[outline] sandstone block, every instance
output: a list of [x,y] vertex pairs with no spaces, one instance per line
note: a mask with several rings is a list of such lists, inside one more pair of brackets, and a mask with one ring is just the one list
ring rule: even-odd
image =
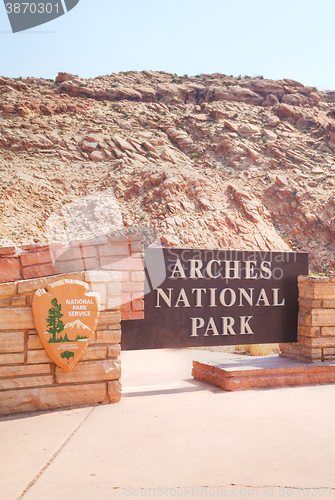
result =
[[120,270],[114,267],[114,264],[124,259],[117,257],[100,257],[99,261],[100,263],[100,267],[108,272],[112,272],[114,271],[116,272],[120,272]]
[[145,278],[145,273],[142,271],[135,271],[131,272],[131,281],[138,282],[144,282]]
[[35,328],[32,312],[32,309],[29,307],[24,307],[20,308],[0,308],[0,330],[22,330],[31,329]]
[[[120,323],[121,319],[121,313],[118,311],[102,311],[99,316],[98,325],[112,325]],[[0,313],[1,315],[1,311],[0,309]]]
[[88,346],[81,359],[81,361],[89,361],[94,360],[105,359],[107,356],[107,346]]
[[37,387],[51,385],[53,384],[53,375],[47,375],[45,376],[35,376],[19,377],[7,379],[0,379],[0,390],[15,389],[23,388],[28,387]]
[[[222,388],[226,390],[231,390],[228,388],[229,382],[233,385],[235,385],[233,380],[223,379],[223,378],[206,371],[207,370],[202,370],[198,368],[193,368],[192,371],[192,376],[196,379],[204,381]],[[237,388],[239,385],[239,381],[237,381],[236,384]]]
[[60,386],[14,390],[5,391],[0,393],[0,411],[2,415],[13,413],[41,410],[62,407],[69,407],[79,405],[100,403],[108,401],[108,396],[105,383],[86,384],[65,386]]
[[122,271],[124,270],[118,272],[121,274],[121,280],[119,280],[123,282],[127,281],[130,281],[130,272],[128,271]]
[[83,261],[85,266],[84,269],[85,271],[95,269],[99,267],[99,259],[97,258],[84,258]]
[[279,387],[282,386],[303,385],[310,383],[307,373],[302,373],[304,374],[298,374],[290,375],[286,376],[272,377],[272,383],[271,385]]
[[319,337],[321,334],[321,328],[319,327],[309,327],[299,326],[298,324],[298,336],[307,337]]
[[0,367],[1,365],[5,365],[22,364],[24,361],[24,353],[13,353],[9,354],[0,354]]
[[298,342],[299,346],[305,346],[305,337],[299,336],[298,334]]
[[308,283],[305,287],[305,294],[304,298],[316,300],[316,299],[327,300],[335,300],[335,284],[327,283]]
[[39,334],[29,334],[28,339],[28,350],[41,349],[43,349],[43,345],[38,335]]
[[99,325],[97,326],[96,331],[102,331],[113,330],[120,331],[121,329],[121,324],[119,323],[117,324],[115,324],[109,327],[109,326],[105,324]]
[[133,312],[134,311],[144,311],[144,301],[140,299],[136,299],[138,300],[133,300],[131,303]]
[[107,285],[103,283],[92,283],[90,289],[91,291],[99,293],[101,299],[101,303],[102,305],[106,305],[107,299]]
[[21,274],[20,259],[15,257],[11,258],[0,258],[0,282],[3,283],[15,281],[21,279]]
[[122,280],[122,273],[117,271],[88,271],[86,272],[85,273],[85,281],[89,283],[101,283],[118,282]]
[[[225,381],[224,389],[228,391],[231,391],[238,390],[241,388],[241,384],[240,380],[230,379]],[[213,382],[216,386],[216,382],[217,381]]]
[[91,257],[98,257],[98,252],[97,248],[93,245],[89,246],[84,245],[80,245],[80,249],[82,257],[85,259],[87,259]]
[[108,393],[110,400],[110,402],[119,402],[121,398],[122,390],[122,385],[120,381],[112,381],[108,382]]
[[99,256],[98,255],[98,251],[96,247],[94,246],[80,246],[82,255],[85,259],[95,257]]
[[100,331],[96,331],[96,343],[99,344],[116,344],[121,342],[121,330],[104,330]]
[[26,305],[26,297],[24,296],[16,296],[11,298],[11,306],[16,307],[21,307]]
[[121,348],[120,344],[115,344],[117,345],[108,346],[108,358],[117,358],[120,356],[121,352]]
[[143,252],[144,250],[144,244],[139,241],[132,241],[131,244],[131,253],[139,252]]
[[299,307],[303,307],[308,309],[315,308],[321,308],[322,304],[322,301],[320,300],[313,300],[309,299],[299,298]]
[[110,243],[106,245],[99,246],[99,255],[102,257],[106,257],[110,256],[113,257],[118,256],[125,257],[129,256],[130,252],[129,251],[129,247],[127,242],[123,242],[125,243]]
[[306,315],[303,321],[305,326],[335,326],[335,310],[329,309],[313,309],[308,313]]
[[15,255],[17,250],[16,250],[15,246],[11,247],[1,247],[0,250],[0,256],[2,256]]
[[47,277],[37,278],[24,281],[19,281],[17,284],[18,289],[17,294],[25,294],[29,292],[33,292],[41,288],[45,288],[49,284],[59,280],[66,279],[71,279],[75,280],[84,281],[84,273],[83,272],[79,273],[74,273],[64,274]]
[[122,315],[124,311],[130,311],[132,310],[131,305],[130,294],[121,294],[121,306],[120,311],[121,309],[121,315]]
[[52,259],[50,251],[45,251],[41,252],[33,252],[21,255],[21,258],[20,256],[22,266],[25,267],[39,264],[43,264],[52,262]]
[[57,271],[55,269],[53,263],[48,263],[50,264],[45,264],[32,266],[25,268],[22,269],[22,274],[24,279],[28,279],[51,275],[56,274]]
[[273,378],[264,376],[262,377],[257,377],[247,378],[245,379],[241,378],[240,383],[240,389],[244,390],[255,387],[268,387],[272,385],[272,379]]
[[119,271],[123,270],[126,271],[143,271],[144,266],[142,260],[139,258],[131,257],[127,257],[129,258],[120,259],[113,262],[108,259],[104,258],[105,259],[101,259],[101,263],[102,267],[104,267],[108,266],[109,269]]
[[27,364],[49,363],[53,362],[52,361],[47,354],[44,349],[42,350],[34,350],[28,351],[27,358]]
[[321,360],[322,354],[322,349],[320,348],[312,348],[314,349],[302,347],[301,350],[301,357],[312,361]]
[[331,308],[335,309],[335,300],[323,300],[322,303],[322,307],[325,308]]
[[119,297],[108,297],[107,302],[107,309],[110,310],[120,309],[121,305],[121,298]]
[[128,320],[144,319],[144,311],[123,311],[122,314],[122,319],[123,321]]
[[335,338],[335,327],[322,327],[321,330],[321,335],[324,336],[334,336]]
[[282,354],[284,355],[293,356],[300,356],[301,350],[301,346],[294,344],[290,343],[286,343],[284,344],[279,344],[280,349]]
[[304,340],[304,346],[308,348],[326,348],[335,347],[335,337],[327,337],[311,338],[305,337]]
[[122,282],[121,287],[121,291],[122,293],[133,292],[139,292],[144,291],[144,282]]
[[121,293],[120,295],[122,305],[123,304],[127,303],[131,301],[131,294],[129,293]]
[[215,363],[213,366],[211,363],[202,363],[198,361],[193,361],[192,364],[195,369],[205,371],[212,373],[216,372],[216,367]]
[[59,262],[74,260],[81,260],[83,256],[80,248],[79,247],[71,248],[65,247],[62,249],[60,249],[53,252],[53,259],[58,261]]
[[298,310],[299,317],[298,318],[299,320],[303,320],[306,315],[310,312],[310,308],[302,307],[300,304],[299,308],[299,312]]
[[109,297],[114,296],[119,296],[121,292],[121,279],[119,282],[115,282],[109,283],[108,282],[107,293]]
[[[211,370],[212,366],[201,365],[196,362],[193,362],[192,376],[196,379],[204,381],[222,388],[226,390],[237,390],[242,389],[243,377],[235,377],[235,376],[228,378],[225,375],[224,371],[216,371],[215,373]],[[246,388],[250,388],[250,384],[247,381]]]
[[101,361],[89,362],[81,362],[79,361],[72,371],[66,372],[57,366],[56,368],[55,375],[56,383],[61,384],[101,381],[114,380],[118,380],[121,375],[121,365],[119,360],[103,360]]
[[0,332],[0,353],[5,353],[24,352],[24,332],[22,331],[20,332]]
[[328,347],[323,349],[323,354],[326,355],[335,355],[335,346],[333,347]]
[[44,364],[36,365],[22,365],[4,366],[0,366],[0,378],[11,378],[23,376],[36,375],[47,375],[51,373],[51,369],[50,365]]
[[1,284],[0,285],[0,297],[2,298],[15,296],[17,292],[17,284],[15,283],[3,283]]
[[335,373],[335,367],[334,365],[320,364],[315,365],[311,364],[306,366],[306,370],[308,374],[315,373]]
[[309,382],[307,383],[314,384],[321,384],[334,383],[335,381],[335,373],[314,373],[308,375]]
[[37,245],[24,245],[20,246],[20,250],[21,248],[23,251],[32,252],[30,251],[37,252],[41,252],[49,250],[49,246],[48,244],[44,245],[40,245],[36,244]]
[[89,258],[85,259],[81,259],[61,262],[55,262],[55,268],[58,273],[69,273],[82,271],[92,269],[99,267],[99,262],[97,258]]
[[10,300],[9,298],[7,299],[0,299],[0,307],[5,307],[10,306]]

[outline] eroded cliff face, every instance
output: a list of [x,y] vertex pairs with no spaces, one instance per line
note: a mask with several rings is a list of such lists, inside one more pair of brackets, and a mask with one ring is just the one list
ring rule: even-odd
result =
[[43,243],[47,240],[46,222],[52,213],[59,211],[74,200],[112,187],[117,198],[125,225],[148,225],[156,228],[164,244],[177,247],[308,251],[312,271],[335,272],[335,91],[322,92],[289,79],[275,81],[258,78],[235,78],[221,74],[178,77],[167,72],[131,71],[87,80],[61,72],[54,81],[35,78],[15,79],[0,77],[0,219],[1,245]]

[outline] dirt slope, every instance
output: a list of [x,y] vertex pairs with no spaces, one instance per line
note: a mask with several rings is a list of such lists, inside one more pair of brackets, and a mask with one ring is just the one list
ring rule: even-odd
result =
[[33,78],[12,79],[0,76],[0,221],[1,245],[44,242],[48,238],[46,223],[50,216],[75,200],[113,187],[126,226],[141,224],[155,227],[165,245],[180,247],[285,250],[291,249],[309,252],[312,271],[331,272],[335,271],[335,91],[320,92],[292,80],[275,81],[259,78],[236,78],[221,74],[181,77],[165,72],[129,72],[86,79],[60,72],[55,81]]

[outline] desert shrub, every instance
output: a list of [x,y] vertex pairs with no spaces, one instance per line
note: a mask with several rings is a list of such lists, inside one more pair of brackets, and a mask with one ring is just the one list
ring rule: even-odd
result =
[[245,352],[245,354],[248,354],[252,356],[265,356],[272,355],[278,353],[278,344],[249,344],[247,345],[241,345],[235,346],[235,351],[240,352]]

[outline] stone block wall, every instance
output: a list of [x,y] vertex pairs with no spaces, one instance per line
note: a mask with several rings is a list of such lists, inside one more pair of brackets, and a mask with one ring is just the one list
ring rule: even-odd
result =
[[294,343],[280,344],[281,353],[288,356],[298,357],[310,361],[325,361],[335,359],[335,277],[326,277],[298,276],[299,300],[298,335],[298,342]]
[[[122,285],[128,281],[122,281],[124,272],[139,273],[139,270],[121,271],[85,271],[0,284],[0,414],[5,415],[15,413],[87,404],[118,402],[121,396],[121,369],[119,360],[121,335],[121,305]],[[48,284],[65,278],[88,282],[91,291],[99,291],[102,300],[97,328],[94,336],[82,357],[72,371],[67,372],[55,365],[46,353],[35,329],[31,305],[34,292],[38,289],[45,288]]]
[[91,270],[101,270],[118,271],[122,273],[121,286],[121,310],[122,320],[143,319],[144,315],[144,304],[143,299],[144,283],[143,246],[140,235],[130,235],[118,237],[105,236],[85,241],[73,241],[68,244],[52,244],[44,246],[27,246],[0,248],[0,283],[14,282],[20,280],[30,280],[34,278]]

